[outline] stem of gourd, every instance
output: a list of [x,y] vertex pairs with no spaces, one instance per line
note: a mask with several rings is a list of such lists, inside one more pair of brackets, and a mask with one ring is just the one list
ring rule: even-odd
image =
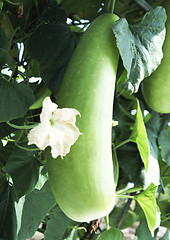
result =
[[109,216],[107,216],[109,215],[105,216],[106,228],[106,230],[109,230],[110,226],[109,225]]
[[108,0],[108,10],[107,8],[108,12],[109,13],[113,13],[114,11],[115,4],[116,0]]

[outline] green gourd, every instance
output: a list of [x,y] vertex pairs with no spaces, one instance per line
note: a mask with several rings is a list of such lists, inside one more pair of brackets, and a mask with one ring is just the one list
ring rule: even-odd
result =
[[113,24],[118,18],[115,14],[106,13],[98,17],[89,27],[80,40],[66,71],[56,102],[60,108],[74,108],[80,112],[81,116],[77,116],[76,124],[82,134],[71,148],[70,152],[62,159],[59,156],[56,160],[47,155],[47,164],[50,184],[53,193],[59,206],[68,217],[78,222],[90,221],[107,215],[113,208],[115,201],[115,188],[113,172],[113,167],[111,146],[112,116],[114,93],[116,75],[119,56],[118,50],[116,46],[116,41],[112,29]]
[[164,3],[163,7],[165,7],[167,14],[166,29],[166,33],[165,40],[163,46],[163,51],[164,55],[160,65],[158,67],[150,76],[144,80],[142,85],[143,95],[146,102],[150,108],[160,113],[170,113],[170,2],[169,0],[165,0]]

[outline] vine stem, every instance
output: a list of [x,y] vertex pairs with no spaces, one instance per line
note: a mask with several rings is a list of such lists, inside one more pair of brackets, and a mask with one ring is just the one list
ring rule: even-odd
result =
[[108,10],[107,8],[108,12],[109,13],[113,13],[114,11],[115,4],[116,0],[108,0]]
[[7,121],[6,123],[11,127],[17,129],[25,130],[33,128],[39,125],[39,123],[33,124],[34,125],[24,126],[20,126],[10,123],[12,122]]
[[130,138],[126,140],[125,140],[118,145],[113,147],[113,150],[115,150],[120,147],[127,143],[129,143],[131,141]]
[[106,230],[109,230],[110,226],[109,225],[109,216],[107,216],[109,215],[105,216]]
[[131,203],[132,201],[132,199],[128,199],[128,200],[124,208],[120,218],[118,222],[117,228],[120,229],[121,229],[121,228],[123,224],[123,222],[128,211]]

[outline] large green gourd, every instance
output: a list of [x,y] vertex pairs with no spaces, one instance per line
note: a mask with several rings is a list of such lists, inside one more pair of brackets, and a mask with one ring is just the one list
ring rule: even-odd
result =
[[113,209],[115,198],[115,188],[114,183],[111,144],[112,113],[114,96],[115,80],[119,56],[112,28],[113,24],[119,18],[115,15],[111,14],[104,14],[96,19],[90,26],[84,34],[79,43],[74,53],[67,70],[56,102],[60,108],[64,107],[69,108],[74,108],[80,112],[81,116],[77,116],[76,124],[82,134],[71,148],[71,152],[62,159],[59,157],[56,159],[48,158],[48,167],[49,179],[52,190],[57,202],[65,214],[72,219],[80,222],[93,220],[107,215]]
[[144,98],[149,107],[158,112],[163,113],[170,113],[170,0],[164,0],[164,6],[166,10],[168,18],[167,17],[166,26],[166,35],[163,47],[163,51],[164,55],[161,63],[157,69],[152,73],[150,77],[146,78],[143,82],[143,92]]

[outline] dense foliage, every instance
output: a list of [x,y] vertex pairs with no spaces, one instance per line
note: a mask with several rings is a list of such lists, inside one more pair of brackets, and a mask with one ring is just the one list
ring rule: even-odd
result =
[[[99,15],[113,10],[114,1],[103,0],[0,0],[0,138],[0,240],[25,240],[32,237],[37,230],[44,234],[45,239],[68,239],[72,240],[81,239],[109,239],[120,240],[125,238],[121,230],[131,227],[134,223],[138,223],[134,239],[145,240],[156,239],[160,226],[166,227],[166,232],[162,240],[170,240],[170,117],[170,113],[157,112],[151,109],[144,100],[142,84],[144,79],[148,80],[152,72],[157,71],[166,51],[162,46],[166,37],[165,30],[170,28],[166,21],[170,14],[162,7],[167,0],[116,0],[114,11],[120,18],[113,26],[112,30],[115,36],[120,55],[116,79],[113,113],[112,144],[113,161],[116,190],[116,201],[115,206],[110,214],[104,218],[89,222],[76,222],[68,218],[61,210],[55,200],[48,181],[47,158],[45,151],[39,150],[36,145],[28,145],[28,132],[40,122],[40,115],[44,98],[49,95],[54,103],[59,93],[65,72],[72,56],[82,36],[91,22]],[[170,91],[162,81],[159,87],[163,86],[167,93],[158,96],[159,99],[165,97],[163,102],[168,105],[170,100]],[[166,64],[170,64],[170,59],[166,58]]]

